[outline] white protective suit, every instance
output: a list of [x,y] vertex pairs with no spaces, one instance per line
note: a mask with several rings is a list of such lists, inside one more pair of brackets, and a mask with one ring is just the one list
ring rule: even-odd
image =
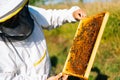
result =
[[75,21],[75,20],[72,15],[72,12],[80,8],[76,6],[75,6],[70,9],[56,10],[50,10],[52,9],[46,10],[44,9],[31,6],[29,6],[29,10],[32,18],[33,18],[34,22],[34,30],[32,34],[26,39],[21,41],[15,41],[11,43],[9,41],[5,43],[0,36],[0,80],[47,80],[50,68],[50,61],[47,48],[45,39],[43,33],[42,29],[52,29],[57,27],[61,25],[66,22],[70,22]]

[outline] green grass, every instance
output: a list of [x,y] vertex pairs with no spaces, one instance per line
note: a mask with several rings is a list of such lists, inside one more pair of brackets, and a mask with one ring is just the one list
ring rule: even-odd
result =
[[[44,33],[45,33],[48,46],[48,51],[50,52],[50,56],[52,60],[52,61],[55,66],[52,67],[52,71],[51,74],[53,74],[53,75],[58,73],[62,71],[64,63],[65,63],[66,58],[69,51],[69,49],[71,45],[75,32],[75,31],[77,27],[78,23],[71,24],[69,23],[70,24],[65,24],[59,28],[51,30],[52,31],[46,31],[45,29]],[[55,65],[54,61],[57,61]]]
[[[89,80],[120,80],[120,9],[119,7],[120,1],[116,2],[106,3],[99,3],[81,4],[82,3],[68,5],[60,4],[55,7],[58,8],[69,8],[73,5],[77,5],[84,9],[87,12],[88,16],[94,15],[94,14],[105,11],[109,11],[110,12],[110,16],[107,24],[102,37],[101,42],[99,46],[95,60],[89,78]],[[50,55],[53,67],[52,68],[51,75],[53,75],[57,74],[62,71],[63,67],[65,61],[74,37],[74,35],[78,25],[78,21],[77,23],[70,23],[65,24],[59,28],[49,31],[44,31],[48,46],[48,48]],[[48,8],[53,8],[53,4],[52,6],[42,6]]]

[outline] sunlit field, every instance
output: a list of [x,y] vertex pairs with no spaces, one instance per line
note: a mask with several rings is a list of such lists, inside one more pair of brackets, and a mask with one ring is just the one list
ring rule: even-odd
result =
[[[89,16],[94,15],[101,12],[106,11],[108,11],[110,14],[110,16],[103,34],[100,45],[99,46],[95,60],[89,77],[89,80],[120,80],[120,6],[120,1],[118,0],[112,2],[102,3],[84,3],[86,4],[78,3],[69,3],[50,5],[45,6],[43,5],[39,6],[47,9],[51,8],[53,9],[57,9],[70,8],[70,7],[75,5],[79,6],[86,11],[88,17]],[[77,27],[79,23],[80,22],[75,22],[77,23],[68,23],[63,25],[56,29],[50,30],[51,31],[44,30],[45,36],[47,41],[49,53],[50,53],[51,62],[52,64],[51,75],[54,75],[60,73],[62,70],[67,56],[72,43],[72,41],[74,37]]]

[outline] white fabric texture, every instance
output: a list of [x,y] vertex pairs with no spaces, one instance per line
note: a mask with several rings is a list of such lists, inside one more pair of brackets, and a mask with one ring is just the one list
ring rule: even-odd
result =
[[[7,41],[6,43],[0,38],[0,80],[47,80],[48,74],[49,74],[50,66],[50,61],[47,49],[46,43],[42,29],[50,29],[55,28],[61,25],[66,22],[70,22],[75,21],[75,20],[72,15],[72,12],[77,9],[79,9],[79,7],[71,7],[73,8],[66,10],[68,9],[60,10],[50,10],[52,9],[46,10],[44,9],[31,6],[29,6],[29,10],[32,18],[33,18],[34,22],[34,30],[32,34],[26,39],[22,41],[18,41],[12,42],[13,46],[12,47],[11,43],[6,40]],[[45,53],[45,57],[44,57],[41,62],[36,65],[33,64],[39,61]],[[15,50],[16,48],[17,52]]]

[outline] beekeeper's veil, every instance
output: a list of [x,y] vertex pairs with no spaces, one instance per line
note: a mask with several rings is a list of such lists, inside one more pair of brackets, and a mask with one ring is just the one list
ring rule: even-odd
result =
[[32,33],[34,26],[34,24],[33,19],[32,19],[28,10],[28,0],[0,0],[0,36],[5,36],[5,37],[17,40],[23,40],[27,38]]

